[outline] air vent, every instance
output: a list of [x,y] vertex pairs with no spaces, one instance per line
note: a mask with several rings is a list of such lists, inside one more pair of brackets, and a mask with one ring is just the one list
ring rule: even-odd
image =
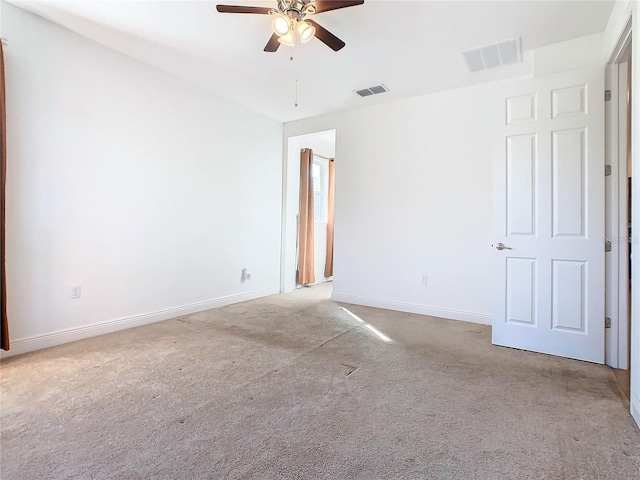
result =
[[521,55],[520,38],[517,38],[474,49],[463,51],[462,55],[470,72],[475,72],[487,69],[521,62]]
[[387,92],[390,90],[383,84],[379,85],[359,90],[358,89],[355,93],[362,97],[364,97]]
[[371,90],[367,89],[362,89],[364,90],[360,90],[356,91],[357,94],[362,97],[369,96],[374,94]]

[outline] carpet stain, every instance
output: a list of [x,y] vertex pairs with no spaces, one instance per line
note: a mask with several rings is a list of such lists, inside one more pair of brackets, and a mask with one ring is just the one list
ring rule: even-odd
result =
[[351,375],[358,367],[356,367],[343,363],[340,364],[346,369],[344,375],[347,376]]

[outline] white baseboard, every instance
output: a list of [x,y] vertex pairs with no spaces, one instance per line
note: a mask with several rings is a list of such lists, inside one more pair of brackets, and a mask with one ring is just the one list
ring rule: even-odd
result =
[[149,324],[177,317],[262,297],[278,293],[280,287],[272,287],[232,295],[149,313],[137,315],[66,329],[11,341],[11,349],[0,353],[0,358],[4,358],[55,346],[87,338],[130,328]]
[[441,318],[464,321],[479,324],[490,325],[492,319],[491,315],[483,314],[447,309],[416,304],[389,301],[351,295],[347,295],[333,292],[331,297],[335,302],[347,303],[384,309],[432,316]]
[[631,399],[630,406],[630,412],[635,421],[639,428],[640,428],[640,400],[637,396],[633,395]]

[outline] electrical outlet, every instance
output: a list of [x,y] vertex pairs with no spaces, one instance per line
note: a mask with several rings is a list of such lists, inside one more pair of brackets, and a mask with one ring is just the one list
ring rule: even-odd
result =
[[425,286],[428,284],[427,276],[425,275],[422,276],[421,284]]
[[251,273],[249,273],[248,267],[244,267],[242,271],[241,277],[241,281],[243,282],[246,281],[251,280]]
[[76,299],[81,297],[81,287],[78,283],[78,285],[73,285],[70,287],[71,299]]

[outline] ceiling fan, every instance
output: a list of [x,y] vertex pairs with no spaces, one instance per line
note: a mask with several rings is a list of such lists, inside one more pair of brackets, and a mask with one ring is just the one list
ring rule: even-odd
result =
[[364,0],[341,1],[337,0],[277,0],[277,8],[245,6],[221,5],[216,6],[218,13],[235,13],[273,15],[273,26],[274,32],[264,48],[264,52],[275,52],[281,44],[295,47],[296,39],[305,44],[315,36],[317,38],[335,51],[339,50],[345,46],[344,42],[314,21],[307,17],[324,12],[363,4]]

